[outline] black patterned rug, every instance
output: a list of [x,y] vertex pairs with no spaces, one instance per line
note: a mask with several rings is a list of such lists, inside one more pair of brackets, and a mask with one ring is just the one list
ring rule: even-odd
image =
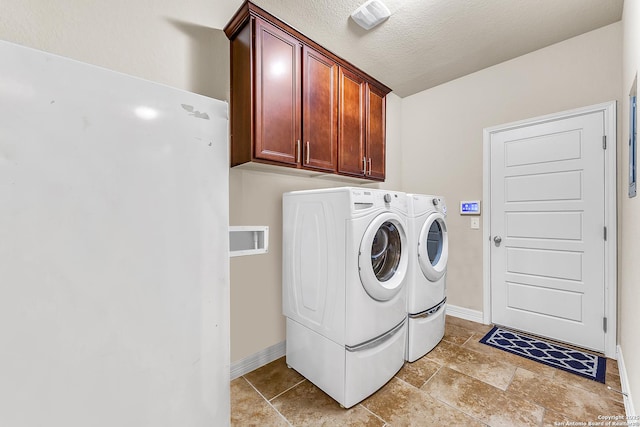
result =
[[481,343],[560,369],[603,383],[605,382],[606,359],[597,355],[586,353],[576,349],[566,347],[504,329],[496,326],[480,340]]

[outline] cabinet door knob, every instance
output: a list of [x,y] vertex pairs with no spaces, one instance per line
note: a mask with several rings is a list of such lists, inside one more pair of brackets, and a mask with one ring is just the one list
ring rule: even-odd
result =
[[306,164],[309,164],[310,162],[310,143],[308,140],[306,143],[307,147],[306,148]]
[[372,161],[370,157],[368,160],[368,168],[369,170],[368,175],[371,176],[372,170],[371,163]]
[[367,161],[366,157],[363,157],[363,173],[366,177],[367,173]]
[[296,151],[296,163],[299,163],[300,161],[300,156],[301,144],[300,146],[301,141],[299,140],[297,140]]

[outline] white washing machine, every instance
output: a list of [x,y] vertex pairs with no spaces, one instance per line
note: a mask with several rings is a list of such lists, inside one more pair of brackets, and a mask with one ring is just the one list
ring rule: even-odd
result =
[[423,356],[434,348],[444,336],[446,303],[446,275],[448,255],[448,238],[446,222],[446,205],[443,198],[436,196],[407,194],[408,214],[408,241],[411,249],[407,279],[407,318],[408,322],[406,360],[412,362]]
[[285,193],[283,197],[283,313],[286,317],[286,360],[288,365],[303,375],[346,408],[353,406],[383,386],[403,366],[406,343],[406,277],[409,258],[406,228],[407,200],[404,193],[371,189],[346,187]]

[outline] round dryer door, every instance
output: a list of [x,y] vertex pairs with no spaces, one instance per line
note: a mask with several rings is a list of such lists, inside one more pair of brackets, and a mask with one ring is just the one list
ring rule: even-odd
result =
[[393,298],[402,288],[407,268],[406,232],[402,221],[398,215],[391,213],[385,213],[376,217],[368,227],[364,235],[361,243],[358,261],[361,281],[367,293],[374,299],[383,301]]
[[440,213],[434,213],[428,217],[421,230],[419,238],[418,251],[419,264],[424,275],[431,281],[435,281],[441,278],[446,272],[448,256],[448,238],[445,220],[444,216]]

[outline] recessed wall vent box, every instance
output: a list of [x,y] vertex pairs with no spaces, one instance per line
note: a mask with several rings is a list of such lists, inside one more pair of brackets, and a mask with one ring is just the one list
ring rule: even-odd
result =
[[461,201],[460,204],[460,214],[463,215],[479,215],[481,214],[481,210],[480,201],[476,200],[474,201]]
[[351,14],[351,18],[359,25],[365,29],[368,30],[374,27],[389,18],[391,14],[388,8],[379,0],[369,0],[358,8]]
[[268,240],[269,226],[229,226],[230,257],[263,254],[268,252]]

